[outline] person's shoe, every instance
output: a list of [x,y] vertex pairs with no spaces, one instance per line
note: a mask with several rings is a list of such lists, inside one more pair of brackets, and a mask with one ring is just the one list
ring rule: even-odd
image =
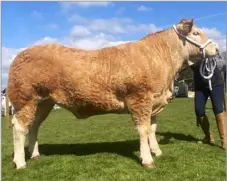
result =
[[211,134],[210,137],[206,138],[208,137],[204,137],[204,140],[203,138],[202,143],[207,144],[214,144],[215,141],[213,136]]
[[201,117],[197,117],[198,121],[198,122],[200,125],[205,135],[204,140],[203,138],[202,143],[213,144],[214,144],[214,137],[211,135],[210,130],[210,126],[209,121],[206,115],[205,115]]
[[221,139],[221,148],[225,150],[226,148],[226,114],[227,113],[224,112],[220,113],[216,115],[215,114],[217,126],[218,127],[219,135]]

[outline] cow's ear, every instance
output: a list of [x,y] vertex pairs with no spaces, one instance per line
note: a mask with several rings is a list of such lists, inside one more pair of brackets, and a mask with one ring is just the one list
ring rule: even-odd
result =
[[191,32],[194,22],[194,20],[193,19],[189,20],[188,20],[184,18],[184,19],[181,20],[176,26],[177,29],[179,33],[181,33],[183,35],[187,35]]

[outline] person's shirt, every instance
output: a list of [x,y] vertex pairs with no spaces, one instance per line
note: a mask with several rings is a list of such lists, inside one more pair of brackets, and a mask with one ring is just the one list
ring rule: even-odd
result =
[[[195,90],[206,88],[209,88],[209,84],[208,79],[204,79],[200,74],[200,66],[201,62],[200,62],[193,64],[191,67],[192,70],[194,74],[194,82]],[[214,70],[214,73],[211,79],[211,80],[212,87],[219,86],[217,85],[222,85],[224,83],[223,79],[221,75],[221,73],[218,67],[216,66]]]

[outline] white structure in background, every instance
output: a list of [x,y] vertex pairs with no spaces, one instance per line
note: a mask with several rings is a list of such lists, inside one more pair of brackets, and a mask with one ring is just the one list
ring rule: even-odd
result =
[[175,91],[177,89],[176,97],[189,97],[188,94],[188,85],[186,84],[184,80],[182,80],[178,82],[178,86],[176,88],[175,86]]
[[188,97],[190,98],[194,98],[195,96],[195,92],[191,91],[188,92]]
[[[3,95],[1,97],[1,109],[2,115],[6,116],[6,97],[7,96]],[[14,109],[10,101],[9,102],[9,113],[10,115],[14,114]]]
[[54,110],[60,109],[61,107],[56,104],[54,106]]
[[174,97],[178,97],[179,91],[179,87],[178,86],[174,86]]

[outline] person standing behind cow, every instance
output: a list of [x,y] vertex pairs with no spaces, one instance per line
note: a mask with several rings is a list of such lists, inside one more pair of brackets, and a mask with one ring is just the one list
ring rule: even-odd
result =
[[226,116],[225,112],[223,108],[224,90],[224,82],[222,78],[221,73],[217,65],[215,69],[213,76],[211,79],[212,85],[212,90],[209,89],[209,85],[208,80],[204,79],[200,74],[200,66],[201,62],[199,62],[191,66],[191,68],[194,74],[194,80],[195,96],[194,100],[195,106],[195,113],[197,118],[197,122],[201,127],[205,135],[205,138],[203,139],[203,143],[210,143],[210,144],[214,143],[214,139],[210,131],[210,124],[207,116],[205,112],[205,106],[208,99],[208,97],[210,97],[214,114],[215,114],[216,121],[219,132],[219,135],[221,139],[221,148],[225,150],[226,148]]

